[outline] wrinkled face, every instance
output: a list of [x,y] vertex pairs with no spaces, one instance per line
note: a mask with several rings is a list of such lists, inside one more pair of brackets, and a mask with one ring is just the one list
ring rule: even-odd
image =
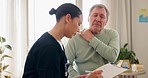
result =
[[68,30],[65,32],[67,34],[65,36],[69,38],[70,38],[78,32],[79,32],[80,24],[81,26],[83,18],[82,15],[78,16],[80,17],[76,17],[72,19],[71,20],[68,24],[66,29]]
[[90,25],[89,29],[93,32],[91,33],[96,34],[102,31],[107,22],[106,10],[103,8],[97,8],[97,7],[93,9],[90,14],[89,17],[88,22],[89,20],[89,27]]

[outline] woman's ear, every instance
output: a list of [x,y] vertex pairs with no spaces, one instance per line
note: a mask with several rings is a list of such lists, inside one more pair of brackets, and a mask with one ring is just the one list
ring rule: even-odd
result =
[[66,22],[70,22],[72,19],[71,20],[71,15],[69,14],[68,13],[65,17]]

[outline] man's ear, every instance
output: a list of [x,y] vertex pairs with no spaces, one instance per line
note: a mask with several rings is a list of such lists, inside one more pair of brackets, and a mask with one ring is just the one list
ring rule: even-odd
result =
[[66,22],[70,22],[71,20],[71,15],[69,14],[68,13],[65,17]]

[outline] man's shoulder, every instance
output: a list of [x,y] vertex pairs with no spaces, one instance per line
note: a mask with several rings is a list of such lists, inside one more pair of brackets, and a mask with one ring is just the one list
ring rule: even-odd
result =
[[78,42],[84,40],[81,36],[80,33],[78,33],[75,35],[70,39],[68,40],[71,42]]

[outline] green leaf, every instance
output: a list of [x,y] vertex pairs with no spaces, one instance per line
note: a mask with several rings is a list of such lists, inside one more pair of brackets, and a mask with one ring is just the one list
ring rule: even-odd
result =
[[11,76],[5,75],[5,78],[11,78]]
[[12,50],[12,47],[9,45],[4,45],[7,49]]
[[4,53],[3,52],[0,48],[0,54]]
[[126,48],[128,44],[127,42],[124,46],[124,48]]
[[0,74],[2,71],[2,63],[0,63]]
[[12,74],[14,73],[7,71],[3,71],[10,74]]
[[7,57],[8,58],[14,58],[12,56],[8,55],[3,55],[1,59],[2,60]]
[[0,41],[1,43],[6,42],[6,39],[5,38],[0,36]]
[[4,71],[7,67],[8,68],[9,65],[5,65],[4,67],[3,65],[3,69]]
[[132,56],[136,56],[135,52],[131,51],[130,52],[134,55]]

